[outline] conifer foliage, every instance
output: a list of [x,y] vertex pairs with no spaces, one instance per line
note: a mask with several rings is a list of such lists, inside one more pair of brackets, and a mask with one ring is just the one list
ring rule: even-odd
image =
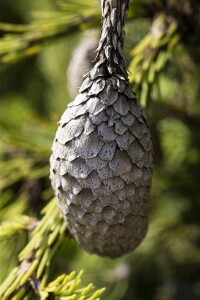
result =
[[[21,0],[11,3],[3,0],[0,4],[0,111],[0,190],[0,299],[5,300],[57,299],[64,300],[93,300],[97,299],[136,300],[194,300],[200,298],[199,281],[200,264],[199,245],[199,217],[200,139],[199,135],[200,121],[200,91],[199,87],[200,63],[200,8],[198,0],[148,0],[131,1],[125,31],[124,46],[126,61],[127,77],[147,113],[151,131],[154,151],[154,172],[149,214],[150,216],[148,233],[141,245],[133,253],[116,260],[112,260],[87,254],[79,248],[71,236],[57,207],[49,177],[49,157],[57,122],[66,105],[66,97],[71,102],[65,89],[65,74],[73,51],[88,29],[100,30],[101,16],[100,1],[88,0],[45,0],[37,4]],[[74,79],[69,75],[67,79],[69,86]],[[109,52],[100,53],[109,57]],[[91,87],[83,87],[83,92]],[[89,70],[82,70],[83,75]]]

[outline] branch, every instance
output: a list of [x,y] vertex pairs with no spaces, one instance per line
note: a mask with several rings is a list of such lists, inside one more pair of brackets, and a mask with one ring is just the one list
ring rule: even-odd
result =
[[200,33],[200,21],[199,17],[200,15],[200,11],[199,0],[185,0],[179,1],[163,0],[158,3],[152,1],[152,3],[150,4],[143,3],[141,5],[146,13],[146,16],[152,18],[158,13],[163,12],[169,15],[177,20],[180,25],[186,24],[179,29],[182,29],[182,33],[186,32],[190,33],[192,32],[197,34]]
[[200,127],[200,117],[196,115],[188,115],[187,112],[181,110],[169,104],[161,102],[153,102],[152,105],[153,116],[151,122],[154,123],[154,124],[159,122],[160,120],[171,117],[171,118],[175,118],[180,120],[184,123],[189,127],[193,127],[198,128]]
[[37,19],[34,19],[30,24],[26,25],[8,24],[0,23],[0,30],[3,34],[3,36],[0,40],[0,63],[6,64],[15,62],[19,60],[36,54],[43,50],[45,46],[52,42],[78,31],[82,30],[90,26],[95,26],[97,21],[100,21],[100,15],[99,15],[97,3],[92,1],[82,5],[78,0],[71,1],[69,0],[64,7],[62,2],[59,11],[37,13]]
[[46,300],[49,299],[66,299],[83,300],[87,297],[92,300],[98,299],[105,289],[98,290],[91,295],[91,291],[95,287],[91,284],[84,288],[80,288],[81,280],[83,272],[80,272],[77,276],[74,271],[69,275],[64,274],[56,278],[56,280],[48,284],[47,282],[52,260],[61,243],[68,232],[65,224],[64,224],[57,208],[55,199],[52,199],[42,212],[44,215],[40,222],[39,221],[35,229],[32,229],[31,239],[27,245],[19,255],[19,265],[13,269],[5,281],[0,288],[0,299],[3,300],[21,300],[26,297],[30,298],[33,293],[38,296],[38,299]]
[[150,33],[146,35],[144,39],[130,52],[133,58],[130,64],[129,69],[131,73],[130,76],[130,81],[135,85],[136,91],[140,96],[141,101],[144,106],[148,106],[149,103],[152,98],[152,93],[153,87],[157,81],[157,77],[164,68],[171,57],[174,50],[179,42],[181,37],[178,31],[178,25],[175,19],[167,15],[162,13],[162,14],[157,15],[155,19],[152,24]]

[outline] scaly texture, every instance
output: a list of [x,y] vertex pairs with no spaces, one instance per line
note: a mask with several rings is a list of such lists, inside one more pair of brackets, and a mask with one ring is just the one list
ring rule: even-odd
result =
[[92,69],[86,74],[79,94],[62,115],[53,145],[51,159],[51,181],[57,197],[59,207],[68,224],[69,230],[81,246],[86,250],[103,256],[118,257],[134,249],[142,240],[146,233],[148,225],[148,203],[152,172],[152,151],[151,136],[144,111],[133,92],[128,79],[122,54],[124,30],[124,24],[128,9],[129,1],[115,0],[102,0],[103,27],[95,61]]

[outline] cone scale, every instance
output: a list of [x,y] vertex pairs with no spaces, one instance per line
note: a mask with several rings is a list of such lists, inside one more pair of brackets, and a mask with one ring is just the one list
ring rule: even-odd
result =
[[50,178],[57,198],[58,205],[71,233],[82,248],[91,253],[114,258],[122,255],[135,249],[143,239],[147,231],[148,222],[149,191],[151,186],[152,168],[152,149],[151,136],[144,111],[136,97],[129,82],[122,53],[124,32],[124,23],[127,15],[129,0],[101,0],[102,12],[102,29],[96,58],[93,66],[85,76],[77,96],[74,101],[70,103],[61,118],[57,132],[52,146]]

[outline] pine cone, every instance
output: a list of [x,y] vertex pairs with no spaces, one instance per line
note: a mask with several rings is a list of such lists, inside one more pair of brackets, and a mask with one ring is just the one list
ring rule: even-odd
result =
[[151,136],[144,111],[137,99],[128,80],[122,55],[123,37],[124,32],[123,27],[128,8],[129,1],[113,0],[102,0],[103,22],[103,27],[94,67],[86,74],[79,94],[62,115],[53,145],[51,159],[51,179],[58,201],[58,205],[65,219],[72,234],[81,246],[86,250],[103,256],[118,257],[134,249],[142,240],[146,233],[148,225],[148,203],[152,172],[152,151]]
[[96,55],[95,51],[98,45],[99,40],[99,36],[96,30],[89,30],[84,33],[84,34],[83,38],[74,51],[67,70],[67,88],[70,95],[70,97],[74,98],[77,95],[79,87],[81,86],[83,80],[83,76],[92,66]]

